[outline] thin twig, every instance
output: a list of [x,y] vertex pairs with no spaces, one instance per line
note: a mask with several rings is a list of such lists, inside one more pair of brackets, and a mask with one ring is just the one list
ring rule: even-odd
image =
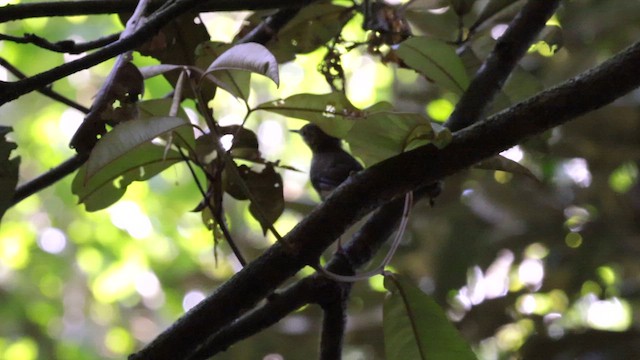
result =
[[[219,216],[218,212],[214,210],[207,198],[208,197],[204,188],[200,182],[195,171],[191,165],[189,158],[184,154],[182,150],[178,146],[178,150],[185,162],[199,191],[207,206],[216,220],[232,251],[241,265],[245,267],[247,263],[239,248],[237,247],[225,222],[224,223],[224,219]],[[212,231],[216,231],[213,228]]]
[[66,176],[77,170],[88,158],[88,154],[85,155],[81,154],[77,154],[49,171],[17,187],[11,201],[11,206],[13,206],[27,197],[36,193],[57,182]]
[[139,26],[136,31],[130,34],[121,35],[119,40],[81,58],[61,65],[49,70],[14,83],[0,82],[0,105],[17,98],[23,95],[54,82],[79,71],[89,68],[123,53],[129,51],[142,44],[156,34],[159,29],[171,21],[176,17],[186,12],[194,7],[198,4],[199,0],[177,0],[170,6],[153,14],[147,20],[143,25]]
[[[49,87],[44,87],[36,90],[46,96],[50,98],[68,106],[76,109],[86,114],[89,112],[89,109],[82,105],[76,102],[53,90]],[[28,77],[18,69],[3,58],[0,58],[0,66],[2,66],[19,79],[24,79]]]
[[21,44],[32,44],[41,48],[55,52],[73,54],[77,54],[103,47],[118,40],[121,34],[116,33],[94,40],[81,43],[77,43],[72,40],[64,40],[53,43],[41,37],[34,34],[26,34],[22,37],[13,36],[4,34],[0,34],[0,40],[9,41]]

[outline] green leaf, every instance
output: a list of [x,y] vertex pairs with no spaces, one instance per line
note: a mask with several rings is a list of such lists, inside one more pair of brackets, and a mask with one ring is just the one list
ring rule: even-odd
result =
[[255,110],[264,110],[280,114],[284,116],[302,119],[313,123],[317,125],[326,133],[334,137],[343,138],[353,125],[355,120],[363,116],[363,112],[351,104],[344,94],[340,92],[334,92],[332,93],[319,95],[315,94],[297,94],[285,99],[277,100],[259,105]]
[[561,27],[556,25],[548,25],[540,32],[539,37],[538,47],[541,46],[541,42],[545,44],[547,48],[544,53],[548,56],[555,54],[559,50],[564,46],[564,35],[563,31]]
[[[212,76],[215,83],[235,96],[246,100],[248,96],[248,91],[244,92],[242,91],[238,92],[239,86],[228,71],[238,70],[255,73],[266,76],[270,79],[277,85],[279,85],[279,74],[277,61],[272,53],[262,45],[255,43],[247,43],[234,46],[225,51],[210,64],[205,73]],[[217,74],[222,71],[222,76]],[[239,77],[239,74],[234,75]]]
[[[233,172],[226,169],[224,179],[224,190],[236,199],[241,200],[251,199],[249,210],[251,214],[260,224],[265,234],[275,221],[277,220],[284,210],[283,184],[281,176],[275,170],[273,164],[267,163],[261,172],[254,171],[245,165],[241,165],[237,167],[240,179],[231,175]],[[251,197],[246,193],[243,186],[237,182],[242,181],[250,191]],[[234,164],[227,166],[237,166]]]
[[[202,77],[208,79],[224,89],[235,97],[242,99],[246,101],[248,98],[250,90],[250,81],[251,75],[248,71],[232,70],[218,70],[215,77],[208,75]],[[203,69],[208,68],[219,56],[232,47],[232,45],[225,43],[208,41],[200,44],[196,50],[196,67]],[[201,81],[201,87],[205,82]]]
[[20,161],[20,157],[10,158],[11,152],[17,148],[16,144],[6,140],[5,135],[12,131],[12,127],[0,126],[0,189],[3,189],[0,192],[0,220],[11,204],[12,199],[14,195],[16,186],[18,181],[18,176]]
[[88,212],[104,209],[114,203],[122,197],[126,191],[127,186],[134,181],[144,181],[154,176],[170,166],[182,160],[180,154],[174,150],[165,151],[164,147],[154,145],[150,143],[146,143],[127,153],[125,157],[109,163],[104,166],[93,176],[87,179],[87,164],[83,165],[76,174],[72,184],[72,192],[79,197],[79,203],[84,203]]
[[473,166],[480,169],[504,171],[509,173],[523,175],[527,177],[532,179],[537,182],[541,181],[526,167],[517,162],[507,158],[501,155],[498,155],[493,157],[486,159]]
[[177,70],[181,70],[185,69],[185,66],[178,65],[164,64],[157,64],[159,65],[154,65],[142,67],[139,68],[139,70],[144,79],[149,79],[162,74]]
[[454,48],[443,41],[425,37],[413,37],[401,43],[396,51],[396,53],[403,61],[409,67],[421,73],[436,84],[444,88],[457,94],[460,94],[468,87],[469,81],[465,68],[460,58],[456,53]]
[[[173,18],[170,23],[158,30],[156,35],[137,49],[141,54],[152,57],[160,61],[161,64],[176,65],[185,65],[190,66],[195,65],[195,50],[199,44],[210,39],[207,29],[203,23],[194,21],[200,14],[195,11],[190,11]],[[163,75],[175,89],[180,72],[176,71],[171,71],[163,73]],[[211,86],[201,86],[200,91],[205,99],[212,99],[215,93],[215,87]],[[191,90],[191,86],[186,86],[182,96],[192,99],[195,96]],[[131,14],[120,14],[124,24]]]
[[231,147],[229,151],[233,158],[238,158],[252,161],[261,160],[261,154],[259,150],[259,144],[257,136],[253,131],[244,127],[237,125],[231,125],[219,128],[220,134],[229,135],[233,136]]
[[356,121],[351,129],[344,138],[349,143],[352,153],[363,161],[367,167],[376,163],[396,155],[406,150],[427,144],[433,139],[435,134],[428,119],[422,115],[414,113],[399,113],[383,111],[369,114],[364,118]]
[[[165,98],[163,99],[155,99],[143,101],[137,103],[139,118],[145,119],[152,118],[163,117],[169,115],[173,100],[170,98]],[[195,147],[195,138],[193,128],[189,126],[184,126],[175,130],[174,134],[177,134],[171,140],[175,144],[192,152]],[[182,107],[179,107],[176,116],[189,122],[189,117]]]
[[172,117],[167,116],[161,117],[143,118],[129,121],[117,126],[111,131],[103,136],[93,149],[86,164],[86,172],[87,180],[94,176],[113,162],[127,162],[129,153],[138,147],[148,143],[155,138],[184,126],[191,126],[188,121],[179,117]]
[[390,292],[385,300],[383,308],[383,319],[386,360],[422,359],[435,360],[466,360],[477,359],[470,347],[447,318],[443,311],[434,300],[406,279],[394,274],[385,275],[384,286]]
[[349,8],[328,3],[317,3],[302,8],[295,17],[284,26],[267,46],[276,56],[280,62],[290,61],[294,59],[296,54],[303,54],[312,52],[338,35],[347,21],[352,17],[354,12]]

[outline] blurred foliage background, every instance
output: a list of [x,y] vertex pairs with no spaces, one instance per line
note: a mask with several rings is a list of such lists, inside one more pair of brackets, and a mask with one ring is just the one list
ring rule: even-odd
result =
[[[420,202],[412,214],[409,234],[392,264],[397,272],[408,274],[444,305],[483,359],[510,358],[519,351],[534,358],[536,350],[525,347],[527,340],[561,339],[598,330],[618,331],[631,346],[640,342],[633,329],[637,328],[640,290],[640,187],[637,176],[640,157],[640,92],[636,91],[609,106],[531,140],[503,154],[530,168],[541,181],[496,171],[469,170],[446,179],[444,190],[433,208]],[[87,359],[120,358],[145,344],[237,270],[239,265],[224,242],[214,250],[213,236],[203,227],[199,213],[191,213],[201,198],[185,165],[173,167],[145,183],[133,183],[122,200],[105,210],[87,214],[70,191],[71,177],[25,200],[7,212],[0,227],[0,359]],[[566,0],[554,19],[562,29],[562,45],[554,55],[540,44],[520,64],[531,77],[524,85],[542,88],[556,84],[603,61],[640,37],[640,2],[619,0]],[[34,92],[0,108],[0,124],[15,128],[9,137],[19,145],[15,154],[21,156],[20,181],[32,179],[73,155],[68,143],[83,115]],[[383,65],[378,59],[356,49],[342,59],[348,82],[347,95],[356,106],[364,107],[385,99],[408,111],[424,111],[436,121],[445,121],[457,98],[438,89],[411,71]],[[264,156],[304,171],[282,170],[287,208],[275,227],[284,234],[320,201],[306,182],[310,152],[289,129],[298,129],[304,122],[264,112],[253,113],[247,126],[257,131]],[[228,350],[220,359],[301,358],[318,348],[319,310],[310,306],[288,317],[274,327]],[[384,293],[378,278],[356,284],[350,305],[345,359],[382,359],[381,303]],[[37,33],[53,40],[89,40],[123,29],[116,15],[31,19],[0,24],[0,34]],[[299,93],[325,93],[331,90],[316,68],[327,50],[320,49],[281,66],[281,87],[255,76],[249,101],[253,105]],[[247,204],[229,199],[224,200],[234,238],[250,260],[262,252],[275,239],[263,236],[259,225],[249,214]],[[37,47],[0,41],[2,56],[30,76],[75,57],[55,54]],[[54,89],[88,107],[114,62],[107,62],[54,83]],[[214,40],[230,42],[250,12],[205,14],[203,20]],[[245,105],[220,91],[212,105],[222,125],[242,122]],[[155,78],[146,83],[145,98],[161,97],[172,89],[164,79]],[[367,39],[357,15],[342,34],[355,41]],[[621,359],[609,345],[595,350],[602,358]],[[563,348],[564,354],[579,354],[584,344],[579,341]],[[136,65],[152,64],[156,61],[136,54]],[[483,31],[499,33],[504,24],[498,22]],[[480,49],[488,52],[494,43],[489,36]],[[14,79],[4,69],[0,69],[0,80]],[[513,78],[508,86],[517,89],[521,85]]]

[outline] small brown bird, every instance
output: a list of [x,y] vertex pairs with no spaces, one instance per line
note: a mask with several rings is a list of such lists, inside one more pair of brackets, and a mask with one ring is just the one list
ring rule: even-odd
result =
[[312,152],[312,157],[310,171],[310,178],[312,186],[319,194],[323,200],[336,188],[352,174],[363,169],[359,162],[342,148],[341,140],[331,136],[322,131],[317,125],[311,123],[304,126],[299,130],[293,130],[293,132],[299,133]]

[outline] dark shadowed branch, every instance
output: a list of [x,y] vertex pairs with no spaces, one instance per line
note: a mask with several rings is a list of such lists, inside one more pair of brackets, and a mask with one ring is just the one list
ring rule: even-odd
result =
[[[79,0],[75,1],[62,1],[6,5],[0,9],[0,23],[30,18],[64,16],[90,15],[113,14],[133,12],[138,2],[137,0]],[[307,0],[272,0],[268,1],[260,0],[210,0],[206,1],[200,0],[194,10],[203,12],[278,9],[296,7],[302,7],[313,1]],[[150,10],[155,10],[166,4],[169,0],[153,0],[150,5]]]
[[[83,106],[59,93],[54,91],[49,87],[44,87],[36,90],[46,96],[61,103],[78,110],[84,113],[88,113],[89,109]],[[2,66],[19,79],[24,79],[28,77],[17,68],[3,58],[0,58],[0,66]]]
[[498,40],[495,47],[479,69],[471,83],[456,106],[454,111],[445,125],[453,131],[457,131],[470,125],[479,120],[518,62],[530,47],[533,42],[557,8],[560,0],[551,0],[545,1],[529,0],[512,21],[506,31]]
[[158,30],[176,17],[186,12],[196,6],[200,2],[197,0],[177,0],[170,5],[158,11],[148,18],[146,22],[133,33],[123,38],[79,59],[66,63],[52,69],[25,79],[13,83],[3,82],[0,83],[0,105],[13,100],[23,95],[54,82],[79,71],[89,68],[139,46],[156,34]]
[[[622,96],[640,85],[640,74],[636,68],[640,58],[640,43],[636,43],[599,66],[476,124],[455,133],[450,144],[441,150],[428,146],[409,151],[375,165],[353,176],[293,229],[281,242],[277,243],[177,321],[140,352],[132,355],[129,359],[174,359],[203,343],[211,333],[217,332],[254,306],[305,265],[313,263],[327,247],[351,225],[367,213],[396,197],[464,169],[484,159],[513,146],[529,137],[564,123],[580,115],[603,106]],[[388,174],[403,174],[389,178]]]
[[11,202],[12,206],[29,196],[55,183],[75,171],[88,159],[88,155],[77,154],[54,168],[29,181],[24,184],[17,187]]
[[34,34],[26,34],[21,37],[13,36],[4,34],[0,34],[0,41],[9,41],[21,44],[31,44],[50,51],[63,53],[78,54],[105,46],[118,40],[120,34],[118,33],[99,38],[95,40],[79,43],[72,40],[64,40],[56,42],[51,42],[46,39]]

